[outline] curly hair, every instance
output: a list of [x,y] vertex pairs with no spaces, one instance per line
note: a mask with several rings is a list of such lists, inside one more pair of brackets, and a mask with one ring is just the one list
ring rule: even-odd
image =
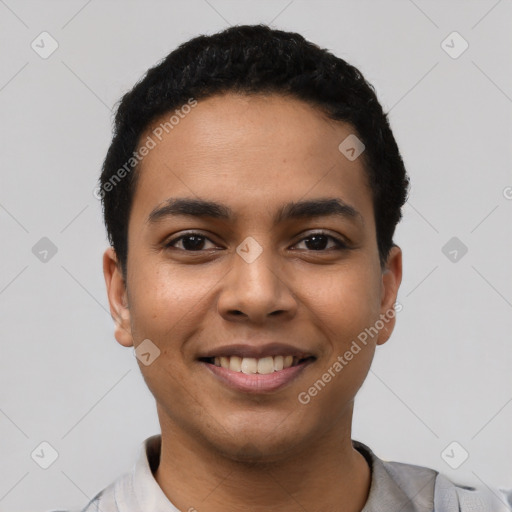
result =
[[[128,223],[138,175],[138,167],[134,158],[143,133],[155,120],[190,101],[190,97],[198,100],[228,92],[250,94],[275,93],[301,100],[319,109],[331,119],[349,123],[365,146],[362,158],[372,196],[380,264],[384,266],[392,246],[395,227],[402,217],[401,208],[407,199],[409,180],[388,120],[376,96],[373,86],[367,82],[358,69],[296,33],[281,31],[261,24],[234,26],[212,35],[201,35],[183,43],[147,72],[137,84],[123,96],[117,106],[112,141],[104,161],[99,183],[104,219],[109,241],[115,251],[125,279],[128,253]],[[127,161],[132,161],[133,172],[127,172]],[[119,179],[119,172],[123,169],[123,179]]]

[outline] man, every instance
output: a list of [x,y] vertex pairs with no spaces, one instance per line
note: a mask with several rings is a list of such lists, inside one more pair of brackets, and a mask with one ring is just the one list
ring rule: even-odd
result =
[[83,511],[160,512],[308,511],[312,512],[485,511],[505,510],[504,501],[478,490],[457,486],[433,469],[380,460],[367,445],[350,439],[354,400],[369,371],[376,347],[388,341],[394,327],[402,272],[402,253],[392,238],[407,196],[409,181],[395,139],[373,89],[357,69],[298,35],[260,26],[236,26],[214,35],[197,37],[180,46],[149,72],[122,100],[118,108],[114,137],[106,157],[97,194],[103,201],[105,221],[111,245],[104,253],[103,265],[116,339],[123,346],[134,347],[143,376],[156,401],[161,433],[146,440],[132,472],[120,477],[89,503]]

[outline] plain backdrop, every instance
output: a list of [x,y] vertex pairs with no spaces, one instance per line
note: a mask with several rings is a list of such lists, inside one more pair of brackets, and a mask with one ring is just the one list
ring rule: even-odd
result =
[[[233,24],[269,23],[276,28],[295,31],[358,67],[371,83],[388,114],[411,179],[411,193],[394,240],[404,251],[404,276],[398,299],[403,306],[392,339],[378,349],[369,375],[356,400],[353,438],[368,444],[380,458],[433,467],[455,482],[482,487],[512,488],[512,267],[512,175],[511,171],[512,81],[512,2],[508,0],[441,1],[199,0],[175,1],[44,1],[0,0],[0,318],[1,340],[0,375],[0,511],[23,512],[79,507],[134,464],[143,439],[160,431],[153,399],[142,378],[132,351],[115,342],[101,267],[102,254],[107,245],[100,202],[92,195],[111,136],[112,110],[118,100],[146,71],[179,44],[198,34],[211,34]],[[470,457],[454,470],[441,454],[454,441],[454,458],[466,452]],[[38,453],[51,458],[54,450],[59,457],[45,470],[36,462]],[[45,59],[40,55],[54,44],[59,47]]]

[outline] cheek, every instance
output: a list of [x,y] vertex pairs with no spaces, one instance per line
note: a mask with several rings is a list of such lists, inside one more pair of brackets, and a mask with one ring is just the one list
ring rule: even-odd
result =
[[153,337],[160,342],[159,346],[171,344],[173,339],[179,339],[179,335],[194,321],[202,301],[213,284],[208,281],[204,272],[180,271],[164,265],[158,265],[144,267],[137,267],[142,270],[136,279],[132,291],[131,311],[134,327],[138,334],[151,339]]
[[195,406],[196,400],[189,399],[191,391],[185,384],[190,377],[183,363],[182,351],[184,342],[192,335],[199,324],[197,317],[201,301],[209,288],[204,279],[193,279],[189,272],[179,272],[169,266],[145,265],[139,264],[138,273],[131,286],[133,299],[130,304],[132,319],[132,327],[136,345],[145,339],[151,340],[160,350],[159,356],[148,366],[138,361],[140,370],[147,385],[159,404],[173,404],[172,410],[166,410],[166,414],[181,422],[179,412]]
[[308,298],[309,304],[313,304],[312,309],[318,329],[328,342],[328,347],[320,365],[297,396],[299,403],[312,408],[315,416],[329,422],[344,414],[346,405],[353,400],[368,374],[375,351],[375,341],[364,331],[379,318],[378,295],[374,290],[375,284],[369,276],[360,275],[359,278],[345,277],[339,275],[337,279],[328,279],[323,282],[319,281],[315,293]]
[[133,280],[132,291],[133,298],[130,302],[133,335],[136,345],[146,338],[150,340],[160,349],[160,354],[151,365],[146,366],[139,361],[139,367],[148,386],[156,397],[162,400],[169,399],[181,401],[183,396],[183,383],[191,378],[184,361],[190,354],[185,354],[188,340],[193,337],[204,319],[208,302],[208,293],[218,280],[218,275],[206,272],[198,266],[185,269],[173,269],[168,265],[148,265],[144,267],[140,263],[138,276]]
[[309,290],[307,301],[311,310],[316,316],[321,325],[329,328],[330,332],[328,337],[334,341],[343,344],[373,323],[379,317],[380,305],[380,292],[378,276],[362,264],[359,270],[351,268],[338,268],[335,272],[323,275],[311,280],[307,286]]

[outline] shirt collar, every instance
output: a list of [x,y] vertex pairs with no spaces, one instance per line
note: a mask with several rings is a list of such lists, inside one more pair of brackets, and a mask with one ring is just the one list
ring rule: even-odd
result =
[[169,500],[166,496],[154,477],[154,472],[158,466],[160,458],[161,440],[161,433],[150,437],[145,440],[138,459],[133,470],[133,485],[135,497],[137,501],[138,509],[147,512],[180,512]]

